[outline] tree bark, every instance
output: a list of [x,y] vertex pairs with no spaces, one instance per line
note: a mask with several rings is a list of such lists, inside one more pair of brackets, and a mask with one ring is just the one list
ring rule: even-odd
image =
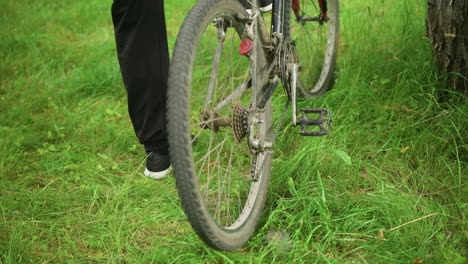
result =
[[443,74],[447,74],[447,89],[455,90],[462,93],[466,96],[468,92],[468,0],[428,0],[428,9],[426,21],[426,29],[427,35],[430,41],[434,56],[436,66],[439,72]]

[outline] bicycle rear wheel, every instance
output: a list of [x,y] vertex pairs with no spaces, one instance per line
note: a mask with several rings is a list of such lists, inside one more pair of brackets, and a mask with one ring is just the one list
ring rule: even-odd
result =
[[[251,62],[246,56],[240,56],[238,50],[246,24],[238,19],[239,15],[248,16],[240,2],[229,0],[202,0],[197,3],[186,18],[177,39],[170,71],[168,95],[168,129],[171,159],[174,169],[177,187],[182,205],[193,228],[201,239],[211,247],[222,250],[233,250],[243,245],[251,236],[259,219],[265,201],[271,165],[271,157],[264,152],[256,152],[252,150],[249,138],[253,136],[268,140],[272,138],[271,126],[271,99],[266,105],[263,112],[248,111],[248,106],[254,104],[254,93],[258,103],[263,94],[262,90],[251,87],[253,83],[264,83],[267,77],[265,73],[265,60],[258,60],[256,67],[252,67]],[[257,45],[259,58],[263,56],[262,45]],[[257,73],[254,82],[253,71]]]
[[[285,18],[284,33],[285,37],[295,41],[295,48],[300,66],[299,79],[297,86],[298,94],[301,97],[308,98],[320,96],[332,87],[334,79],[335,68],[338,45],[339,21],[339,0],[286,0],[285,5],[285,10],[291,10],[285,12]],[[322,17],[320,5],[327,7],[326,17]]]

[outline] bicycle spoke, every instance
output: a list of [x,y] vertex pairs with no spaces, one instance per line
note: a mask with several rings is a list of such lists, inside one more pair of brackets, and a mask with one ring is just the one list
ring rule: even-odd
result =
[[238,87],[231,93],[222,101],[214,108],[213,112],[218,112],[228,104],[231,103],[239,98],[250,86],[251,79],[248,79],[247,81],[243,83]]
[[[212,140],[214,139],[210,138],[210,140],[209,151],[201,158],[196,162],[196,165],[200,165],[199,164],[200,161],[204,161],[208,158],[209,158],[212,153],[218,149],[221,148],[228,138],[226,137],[222,142],[215,147],[216,148],[211,149],[212,145]],[[204,168],[208,168],[208,170],[210,166],[204,167],[203,166],[199,166],[200,167],[200,171],[199,171],[198,175],[201,175],[201,173]],[[204,162],[203,165],[206,165]]]
[[218,40],[215,57],[214,56],[213,62],[213,66],[212,71],[210,76],[211,76],[205,101],[205,110],[207,110],[210,102],[212,93],[215,85],[217,73],[218,73],[219,62],[221,57],[221,53],[226,35],[225,29],[224,26],[224,20],[221,19],[220,21],[216,21],[217,36]]

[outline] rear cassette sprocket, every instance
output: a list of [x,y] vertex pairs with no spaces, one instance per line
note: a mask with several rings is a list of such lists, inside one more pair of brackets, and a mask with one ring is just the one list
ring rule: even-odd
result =
[[248,110],[239,102],[238,102],[234,104],[231,124],[233,129],[234,137],[238,143],[242,141],[242,139],[246,136],[248,129]]

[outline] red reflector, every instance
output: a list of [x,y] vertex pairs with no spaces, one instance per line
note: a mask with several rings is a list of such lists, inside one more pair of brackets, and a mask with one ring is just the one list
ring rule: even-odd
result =
[[253,42],[249,39],[243,39],[240,44],[239,49],[239,54],[242,55],[246,55],[251,51],[253,46]]

